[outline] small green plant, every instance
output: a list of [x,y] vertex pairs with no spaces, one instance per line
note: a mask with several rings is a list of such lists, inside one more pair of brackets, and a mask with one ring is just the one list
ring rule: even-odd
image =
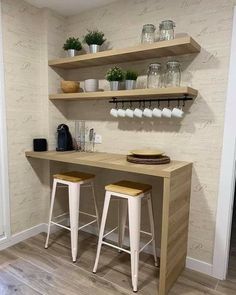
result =
[[88,29],[88,33],[84,36],[84,38],[83,42],[86,43],[88,44],[86,45],[92,45],[94,44],[101,45],[107,40],[104,37],[104,33],[100,31],[96,30],[93,31],[89,30]]
[[136,81],[138,77],[138,73],[134,71],[128,70],[127,70],[125,74],[125,80],[135,80]]
[[63,49],[66,50],[73,49],[78,51],[82,49],[82,46],[80,40],[79,42],[79,38],[78,38],[71,37],[67,39],[65,45],[64,43]]
[[116,66],[114,67],[109,69],[106,74],[106,79],[109,81],[123,81],[124,79],[124,73],[122,69]]

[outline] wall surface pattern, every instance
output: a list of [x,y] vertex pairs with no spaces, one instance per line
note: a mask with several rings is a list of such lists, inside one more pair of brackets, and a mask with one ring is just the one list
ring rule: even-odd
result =
[[[105,102],[77,103],[71,104],[69,111],[69,119],[87,119],[92,127],[96,126],[96,131],[102,135],[104,143],[96,148],[102,151],[111,151],[119,153],[127,153],[131,148],[152,147],[159,147],[174,159],[190,161],[194,163],[192,189],[188,256],[207,262],[212,264],[218,187],[224,117],[224,115],[232,24],[233,1],[178,0],[174,1],[132,0],[134,1],[118,1],[110,5],[69,18],[67,36],[83,36],[88,28],[98,28],[104,32],[111,48],[120,48],[134,45],[139,43],[142,25],[146,23],[152,23],[158,26],[159,22],[164,19],[173,19],[176,23],[176,35],[187,33],[195,38],[202,46],[202,50],[199,55],[178,57],[182,64],[182,84],[192,86],[199,90],[199,97],[192,103],[188,103],[185,109],[186,115],[182,121],[169,120],[142,120],[113,120],[109,115],[109,105]],[[74,71],[71,77],[75,79],[80,79],[97,77],[101,79],[108,67]],[[147,67],[150,61],[136,63],[122,64],[123,68],[133,68],[138,70],[142,75],[146,74]],[[143,76],[138,83],[138,86],[143,86],[144,82]],[[108,83],[102,80],[101,85],[108,89]],[[164,65],[167,59],[156,59]]]
[[[102,135],[103,143],[97,146],[97,150],[121,153],[127,153],[131,148],[152,147],[161,148],[174,159],[194,162],[192,190],[188,256],[210,263],[212,262],[217,200],[224,117],[232,22],[233,6],[236,0],[175,0],[139,0],[121,1],[68,18],[62,17],[48,10],[35,8],[20,0],[2,0],[3,30],[7,115],[11,209],[11,224],[13,234],[44,221],[47,215],[49,191],[48,182],[48,164],[37,161],[28,162],[23,152],[32,148],[32,138],[42,136],[49,138],[49,148],[55,148],[55,127],[62,122],[66,122],[72,126],[75,119],[86,119],[90,127],[95,127],[97,133]],[[182,84],[192,86],[199,90],[199,97],[192,103],[188,103],[185,108],[186,115],[182,121],[168,120],[115,120],[110,117],[109,112],[110,107],[107,102],[59,103],[48,102],[48,93],[58,92],[61,77],[78,80],[89,78],[99,78],[101,88],[108,89],[108,83],[102,79],[109,66],[73,71],[69,74],[62,71],[56,73],[47,67],[47,59],[64,55],[61,49],[66,36],[83,36],[88,28],[96,28],[103,30],[109,43],[106,47],[113,48],[128,47],[139,43],[142,24],[153,23],[157,26],[162,19],[172,19],[177,23],[176,31],[179,36],[183,33],[189,33],[203,46],[200,55],[177,57],[182,65]],[[137,180],[135,175],[125,174],[109,174],[105,171],[99,171],[98,188],[100,207],[103,201],[103,184],[124,177]],[[122,64],[123,68],[132,68],[138,70],[141,76],[138,82],[138,87],[145,87],[146,71],[150,61]],[[160,185],[151,178],[138,179],[154,184],[155,207],[160,209],[161,203],[158,197]],[[155,223],[159,229],[160,216],[157,211]],[[168,58],[156,59],[164,65]],[[51,167],[51,172],[62,167]]]

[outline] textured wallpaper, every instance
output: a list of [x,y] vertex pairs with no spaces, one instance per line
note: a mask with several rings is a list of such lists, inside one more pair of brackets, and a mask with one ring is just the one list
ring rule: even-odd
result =
[[[34,161],[29,162],[24,155],[24,151],[32,148],[32,138],[42,136],[49,138],[49,148],[55,148],[55,127],[63,121],[73,126],[75,118],[88,120],[88,126],[94,127],[103,139],[103,143],[95,148],[100,151],[127,153],[131,148],[156,147],[164,150],[173,159],[194,162],[190,219],[188,256],[207,262],[212,263],[218,189],[226,94],[233,11],[234,0],[181,0],[171,1],[137,0],[121,1],[68,18],[61,17],[50,11],[37,9],[20,0],[2,0],[2,6],[7,114],[12,232],[15,233],[45,221],[49,202],[49,173],[63,168],[51,166],[44,162]],[[150,22],[157,26],[164,19],[175,20],[177,37],[187,33],[196,39],[202,47],[201,54],[177,57],[182,66],[182,85],[189,85],[199,90],[199,95],[194,102],[187,103],[184,109],[186,114],[182,120],[115,120],[110,117],[109,112],[111,106],[105,101],[59,103],[48,102],[48,93],[59,92],[61,76],[67,79],[83,80],[87,78],[100,78],[100,87],[108,89],[109,85],[103,78],[108,66],[77,70],[68,73],[61,71],[57,73],[47,67],[47,59],[65,55],[61,48],[66,36],[83,36],[87,29],[96,28],[103,30],[108,41],[107,48],[121,48],[139,44],[142,25]],[[162,184],[160,180],[115,172],[99,171],[95,169],[95,173],[99,174],[96,186],[100,209],[103,203],[103,186],[111,181],[124,177],[152,183],[154,187],[155,222],[158,234],[160,227],[160,220]],[[145,87],[147,65],[154,60],[164,64],[171,58],[164,58],[132,63],[127,63],[120,65],[125,69],[129,68],[137,70],[141,76],[138,81],[138,87]],[[146,220],[144,215],[144,227],[146,227]],[[111,217],[110,222],[115,222]]]

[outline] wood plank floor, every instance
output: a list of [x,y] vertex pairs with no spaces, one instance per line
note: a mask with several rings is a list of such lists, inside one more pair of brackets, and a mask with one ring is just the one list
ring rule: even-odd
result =
[[[80,232],[79,243],[79,257],[76,264],[71,262],[70,243],[69,234],[62,231],[52,235],[51,236],[49,249],[44,249],[45,235],[41,234],[27,240],[0,252],[0,295],[21,294],[21,295],[48,294],[60,295],[62,294],[71,295],[75,294],[80,295],[90,295],[88,294],[100,295],[133,294],[131,287],[129,254],[124,253],[120,253],[108,247],[103,247],[97,274],[95,275],[91,272],[95,258],[97,239],[95,236]],[[225,294],[236,295],[236,272],[232,273],[228,280],[221,282],[212,278],[186,269],[168,294],[172,295],[177,294],[195,295],[205,294],[220,295]],[[138,294],[152,295],[157,294],[157,283],[158,268],[153,266],[152,256],[142,253],[140,259],[139,286],[139,290]]]

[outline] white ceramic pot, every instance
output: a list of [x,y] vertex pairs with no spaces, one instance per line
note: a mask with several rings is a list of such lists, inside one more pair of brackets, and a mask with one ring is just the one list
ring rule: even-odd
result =
[[95,44],[91,44],[90,46],[89,44],[89,52],[92,53],[96,53],[100,51],[100,45]]
[[136,80],[125,80],[125,89],[127,90],[131,90],[136,88]]
[[85,92],[94,92],[98,91],[99,87],[99,81],[96,79],[88,79],[84,81],[84,88]]
[[115,91],[119,90],[120,86],[120,82],[118,81],[110,81],[110,87],[111,91]]
[[73,57],[77,55],[78,55],[78,51],[74,49],[70,49],[65,52],[67,52],[67,56],[69,57]]

